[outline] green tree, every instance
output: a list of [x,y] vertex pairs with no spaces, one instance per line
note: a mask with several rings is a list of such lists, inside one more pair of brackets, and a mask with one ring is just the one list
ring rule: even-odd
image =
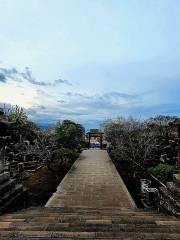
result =
[[54,173],[55,171],[57,175],[61,173],[62,170],[69,169],[78,157],[79,155],[80,154],[76,151],[71,149],[65,148],[60,148],[54,151],[53,150],[52,156],[52,160],[53,161],[49,162],[49,169],[51,169]]
[[55,133],[57,144],[60,148],[61,147],[72,149],[79,149],[84,141],[84,137],[85,131],[83,126],[72,121],[68,120],[65,120],[61,122],[58,122],[55,129]]
[[22,108],[18,106],[14,106],[16,107],[12,107],[5,112],[7,120],[11,123],[10,124],[8,130],[8,135],[10,135],[11,136],[13,141],[19,141],[20,137],[27,140],[32,141],[37,137],[38,131],[39,130],[37,125],[33,122],[29,120],[26,114]]

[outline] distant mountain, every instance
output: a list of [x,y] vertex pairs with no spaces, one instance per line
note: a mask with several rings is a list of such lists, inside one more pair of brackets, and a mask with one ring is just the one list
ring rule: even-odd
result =
[[82,125],[86,128],[85,129],[87,133],[90,129],[99,129],[101,126],[102,121],[98,120],[88,120],[83,122],[82,121]]
[[[91,129],[99,129],[101,125],[102,121],[98,120],[86,120],[88,121],[78,122],[81,124],[85,127],[86,132],[90,130]],[[42,129],[47,129],[51,128],[55,126],[55,123],[53,122],[37,122],[37,125]]]
[[47,129],[51,128],[55,126],[55,124],[51,123],[37,123],[40,128],[43,129]]

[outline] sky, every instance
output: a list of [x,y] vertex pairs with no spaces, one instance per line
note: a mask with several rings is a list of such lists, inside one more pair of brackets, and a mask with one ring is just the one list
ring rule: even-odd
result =
[[133,116],[139,118],[146,118],[160,114],[180,116],[180,0],[174,0],[89,0],[0,0],[0,105],[18,105],[23,107],[30,118],[40,124],[44,123],[51,124],[59,120],[68,119],[84,124],[88,128],[97,127],[103,120],[120,116]]

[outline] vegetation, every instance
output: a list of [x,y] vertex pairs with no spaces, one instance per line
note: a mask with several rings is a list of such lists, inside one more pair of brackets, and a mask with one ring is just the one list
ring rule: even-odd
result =
[[156,146],[161,145],[163,139],[166,137],[168,124],[176,119],[175,117],[159,116],[158,117],[147,119],[149,120],[143,121],[139,120],[131,117],[126,119],[127,118],[120,118],[113,120],[108,120],[103,123],[104,132],[105,132],[107,140],[111,143],[111,148],[116,150],[112,152],[113,156],[116,161],[127,160],[133,161],[138,163],[143,166],[147,160],[151,160],[152,159],[157,160],[157,156],[159,159],[161,152],[157,152],[155,148]]
[[177,168],[176,166],[172,166],[167,164],[160,164],[154,167],[152,167],[148,169],[149,173],[153,175],[159,179],[161,181],[165,183],[172,180],[172,175],[177,172]]
[[[5,113],[3,118],[9,122],[6,136],[10,136],[6,142],[6,161],[9,164],[12,171],[12,177],[17,177],[18,181],[23,181],[23,184],[29,189],[30,201],[30,205],[35,205],[44,204],[55,190],[56,187],[65,175],[79,155],[82,149],[85,145],[85,132],[83,126],[74,122],[69,120],[65,120],[61,122],[58,122],[55,128],[43,130],[38,127],[33,121],[29,120],[27,115],[21,107],[17,106],[6,108],[6,105],[3,112]],[[17,175],[19,167],[19,162],[30,169],[32,163],[32,170],[34,170],[40,166],[41,168],[37,172],[27,173]]]
[[141,120],[130,117],[128,118],[119,118],[112,120],[108,120],[103,123],[104,131],[107,139],[111,144],[109,148],[109,153],[126,185],[132,196],[136,202],[137,206],[142,207],[141,197],[140,193],[141,189],[140,179],[150,179],[152,183],[151,187],[155,187],[157,188],[161,185],[160,181],[164,183],[172,179],[172,174],[176,172],[177,146],[177,142],[173,139],[171,139],[171,133],[172,129],[169,127],[171,123],[177,119],[176,117],[166,116],[158,116],[145,120]]
[[[111,156],[118,170],[123,178],[125,182],[128,186],[128,188],[132,190],[131,194],[133,195],[136,188],[140,193],[140,178],[151,178],[148,173],[150,173],[156,177],[160,181],[165,183],[171,179],[172,175],[176,170],[177,145],[175,141],[171,141],[172,143],[170,146],[168,137],[169,131],[169,124],[176,120],[176,117],[164,116],[158,116],[145,120],[141,120],[130,117],[128,118],[118,118],[114,120],[108,120],[103,123],[104,131],[107,139],[111,144],[109,150]],[[159,183],[156,181],[155,185]],[[154,181],[153,179],[150,180]]]
[[[139,180],[145,177],[145,172],[150,173],[163,182],[169,181],[172,175],[177,169],[173,164],[163,163],[165,164],[160,163],[160,157],[164,154],[163,145],[168,138],[168,125],[176,119],[176,117],[164,116],[158,116],[147,120],[141,120],[130,117],[128,118],[118,118],[114,120],[108,120],[103,123],[103,127],[107,141],[111,143],[109,151],[112,158],[121,173],[122,177],[126,177],[125,181],[133,191],[140,191]],[[76,123],[70,120],[59,121],[53,129],[43,130],[39,129],[37,125],[33,121],[29,120],[26,114],[22,108],[15,106],[5,110],[5,117],[10,123],[8,129],[7,136],[11,137],[10,142],[8,142],[6,149],[7,154],[6,155],[7,161],[18,162],[24,161],[24,156],[28,155],[28,161],[34,161],[34,157],[47,166],[43,171],[43,180],[41,186],[43,186],[44,176],[49,176],[47,172],[50,170],[51,174],[55,177],[55,182],[60,181],[73,164],[78,157],[82,149],[86,146],[85,139],[85,131],[82,125]],[[39,191],[38,188],[39,175],[37,175],[37,180],[32,189],[36,197]],[[176,144],[174,144],[174,148],[170,152],[176,156]],[[27,185],[30,186],[33,181],[29,181]],[[165,159],[170,159],[167,155]],[[31,175],[31,179],[33,179],[34,175]],[[174,155],[171,159],[175,159]]]
[[85,139],[85,131],[82,125],[81,125],[69,120],[65,120],[57,123],[55,130],[55,146],[56,146],[52,153],[51,158],[51,160],[48,165],[49,169],[56,173],[57,177],[61,171],[62,170],[69,169],[77,158],[78,158],[80,152],[84,145]]
[[71,149],[78,149],[80,150],[82,143],[83,145],[85,135],[85,131],[82,125],[81,125],[69,120],[65,120],[61,122],[58,122],[55,129],[56,140],[58,146]]
[[10,123],[8,130],[8,135],[11,136],[12,141],[14,141],[15,142],[20,140],[20,138],[32,141],[37,138],[37,137],[39,130],[38,125],[33,122],[29,120],[26,114],[22,108],[18,106],[14,106],[16,107],[12,107],[7,110],[6,110],[5,114],[7,119]]
[[69,169],[78,157],[79,156],[79,152],[78,151],[66,148],[61,148],[54,150],[52,154],[52,160],[49,165],[49,169],[50,169],[57,174],[58,177],[60,173],[61,175],[61,171],[63,171]]
[[117,163],[119,162],[119,163],[123,161],[126,162],[124,161],[128,161],[127,158],[128,152],[127,148],[122,149],[114,148],[116,149],[112,149],[110,153],[113,160]]
[[[8,129],[7,135],[11,137],[11,146],[15,145],[15,153],[17,153],[17,149],[22,150],[27,150],[29,153],[29,149],[34,152],[35,150],[43,159],[47,159],[47,164],[49,169],[56,172],[60,173],[61,169],[69,168],[77,158],[81,150],[84,145],[85,139],[85,131],[82,125],[81,125],[69,120],[65,120],[57,123],[55,129],[43,131],[33,122],[29,120],[26,114],[22,108],[18,106],[13,106],[15,107],[5,108],[5,117],[10,123]],[[23,142],[28,141],[30,145],[28,150],[24,148]],[[10,150],[13,151],[13,146]]]

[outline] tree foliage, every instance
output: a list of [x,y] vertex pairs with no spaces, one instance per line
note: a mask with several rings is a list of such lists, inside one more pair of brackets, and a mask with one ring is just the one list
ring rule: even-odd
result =
[[143,161],[147,158],[150,153],[151,147],[154,142],[154,137],[153,139],[152,133],[146,126],[145,122],[131,117],[126,119],[124,118],[119,118],[115,120],[109,120],[105,122],[104,121],[103,128],[104,126],[104,131],[107,137],[107,140],[111,143],[113,147],[118,149],[119,150],[118,154],[122,154],[122,158],[127,158],[123,160],[132,160],[137,161],[143,163]]
[[75,150],[66,148],[60,148],[54,151],[53,150],[52,157],[53,161],[50,162],[49,168],[58,175],[61,171],[61,170],[68,169],[69,169],[78,157],[79,156],[79,152]]
[[118,118],[114,120],[106,120],[103,124],[104,131],[108,141],[110,142],[112,146],[117,151],[113,151],[113,154],[116,155],[115,158],[120,160],[124,159],[125,160],[132,160],[139,163],[143,165],[143,163],[147,160],[155,158],[153,154],[156,145],[161,144],[162,140],[167,134],[167,126],[176,119],[176,117],[166,116],[156,116],[158,117],[151,118],[147,120],[141,120],[130,117],[128,118]]
[[17,141],[22,137],[22,138],[30,141],[34,140],[37,136],[38,131],[39,129],[37,125],[32,121],[29,120],[22,107],[16,106],[8,109],[5,113],[7,119],[10,123],[8,130],[8,136],[9,134],[12,138],[12,140]]
[[55,133],[58,146],[71,149],[80,148],[82,143],[84,142],[84,131],[85,131],[82,125],[81,125],[69,120],[65,120],[61,122],[58,122],[55,129]]
[[148,169],[149,173],[150,173],[156,177],[161,181],[165,183],[168,181],[172,180],[172,175],[177,172],[177,168],[176,166],[172,166],[167,164],[160,164],[154,167],[152,167]]
[[165,137],[167,136],[168,128],[169,125],[177,119],[177,117],[175,116],[171,116],[157,115],[159,116],[149,118],[146,122],[147,127],[151,129],[152,133],[153,131],[155,136],[156,134],[156,137],[161,137],[159,138]]
[[82,125],[81,125],[69,120],[65,120],[61,122],[59,121],[57,124],[55,128],[55,135],[54,133],[55,139],[55,147],[52,153],[50,161],[48,162],[48,166],[52,171],[56,173],[57,176],[61,173],[59,172],[69,169],[78,157],[82,147],[83,147],[85,140],[85,131]]

